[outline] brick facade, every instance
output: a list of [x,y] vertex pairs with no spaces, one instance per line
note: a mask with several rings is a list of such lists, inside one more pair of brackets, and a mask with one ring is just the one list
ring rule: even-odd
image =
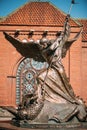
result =
[[[62,29],[62,27],[60,23],[58,21],[58,24],[50,24],[52,23],[45,21],[44,23],[46,24],[42,25],[37,25],[35,22],[35,25],[32,21],[32,25],[29,25],[29,23],[22,24],[23,20],[24,19],[20,16],[22,20],[18,23],[20,24],[15,23],[11,23],[11,20],[9,23],[9,19],[15,21],[13,15],[9,16],[0,23],[0,105],[15,106],[16,102],[16,80],[15,75],[16,77],[17,68],[20,62],[24,57],[4,38],[3,31],[9,31],[9,33],[12,33],[13,30],[17,30],[18,29],[27,31],[31,29],[32,29],[38,32],[39,29],[40,33],[39,31],[39,34],[41,33],[41,31],[48,30],[50,34],[50,31],[54,31],[55,32]],[[86,68],[87,62],[87,42],[82,42],[82,35],[81,35],[78,40],[74,43],[68,52],[66,57],[63,60],[63,61],[67,75],[70,79],[70,82],[77,96],[79,95],[81,97],[87,102],[87,93],[86,89],[87,79],[87,66]],[[79,30],[80,28],[78,24],[76,24],[71,18],[71,34],[70,38],[74,37]],[[19,35],[18,39],[19,37],[22,41],[24,38],[28,39],[28,36],[26,35]],[[40,39],[41,37],[41,35],[38,35],[38,34],[33,36],[34,39]],[[13,14],[17,17],[19,17],[18,12],[17,12]],[[46,36],[50,39],[52,39],[55,37],[53,36]],[[30,4],[35,4],[35,2],[30,2]],[[23,6],[19,11],[21,10],[21,13],[23,10]],[[39,2],[39,4],[43,4],[43,2]],[[63,15],[61,11],[59,11],[62,15]],[[49,8],[50,8],[48,5],[46,6]],[[51,7],[52,9],[52,5],[50,5]],[[27,3],[26,7],[28,5]],[[57,8],[56,11],[58,11]],[[48,13],[47,16],[48,18]],[[64,21],[63,19],[62,22]],[[50,21],[49,19],[48,21]],[[47,2],[46,3],[47,5]],[[45,6],[44,7],[45,9]],[[51,17],[50,18],[51,20]],[[33,22],[33,19],[32,20]],[[14,77],[11,77],[12,76]]]

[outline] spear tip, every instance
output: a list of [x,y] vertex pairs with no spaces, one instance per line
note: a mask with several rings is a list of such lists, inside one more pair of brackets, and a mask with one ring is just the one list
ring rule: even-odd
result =
[[74,4],[75,4],[75,0],[72,0],[71,3]]

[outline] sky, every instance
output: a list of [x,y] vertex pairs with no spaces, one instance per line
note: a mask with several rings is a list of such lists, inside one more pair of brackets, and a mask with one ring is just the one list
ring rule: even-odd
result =
[[[4,17],[8,15],[17,9],[22,6],[26,3],[32,1],[36,1],[34,0],[0,0],[0,17]],[[75,0],[76,3],[78,3],[73,5],[70,13],[71,17],[76,18],[84,18],[82,19],[87,18],[87,0]],[[46,1],[50,2],[55,6],[67,14],[70,8],[71,2],[71,0],[35,0],[38,1]]]

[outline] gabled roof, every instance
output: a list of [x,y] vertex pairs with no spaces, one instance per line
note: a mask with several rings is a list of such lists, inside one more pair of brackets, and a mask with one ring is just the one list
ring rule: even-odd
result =
[[83,26],[82,39],[83,42],[87,42],[87,19],[78,19],[79,23],[81,23]]
[[[8,16],[9,17],[3,18],[5,19],[1,21],[0,24],[7,25],[40,25],[40,26],[42,25],[53,26],[51,25],[56,26],[63,26],[66,14],[62,12],[62,11],[57,8],[50,3],[48,2],[29,2],[27,3],[23,6],[21,7],[17,10]],[[78,23],[77,23],[72,19],[70,19],[70,22],[71,26],[79,26]]]

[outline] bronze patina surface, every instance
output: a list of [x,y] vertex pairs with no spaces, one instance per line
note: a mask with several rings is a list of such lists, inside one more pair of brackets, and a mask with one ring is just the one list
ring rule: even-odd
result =
[[[20,127],[41,128],[50,128],[51,130],[51,127],[55,128],[66,127],[64,128],[75,127],[83,127],[83,123],[80,122],[86,122],[87,114],[85,102],[83,100],[76,96],[71,85],[70,84],[65,72],[64,67],[62,63],[62,59],[65,57],[67,52],[72,44],[77,40],[81,33],[82,29],[76,35],[73,39],[69,39],[70,35],[70,27],[69,23],[70,15],[67,15],[65,21],[64,25],[63,30],[59,32],[56,34],[56,38],[53,40],[49,40],[46,38],[47,32],[45,32],[41,39],[39,41],[35,41],[29,42],[24,43],[17,39],[4,32],[5,38],[16,48],[18,52],[20,52],[22,56],[32,58],[37,61],[44,62],[44,60],[47,64],[47,67],[40,72],[35,78],[37,82],[37,86],[35,91],[27,93],[26,95],[23,95],[22,101],[19,105],[17,109],[16,109],[12,107],[3,107],[1,108],[5,109],[11,113],[16,117],[12,120],[14,125],[19,125]],[[70,121],[71,122],[73,123],[71,125]],[[76,121],[73,120],[76,119]]]

